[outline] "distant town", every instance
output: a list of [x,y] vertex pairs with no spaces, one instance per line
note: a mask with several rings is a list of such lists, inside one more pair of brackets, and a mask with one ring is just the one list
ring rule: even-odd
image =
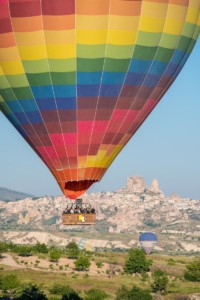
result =
[[76,226],[67,226],[63,225],[61,215],[66,206],[70,204],[71,201],[62,196],[55,197],[27,198],[13,202],[0,201],[0,215],[1,219],[0,230],[1,239],[21,244],[34,244],[38,241],[49,245],[54,244],[64,246],[71,241],[78,243],[82,243],[85,248],[94,248],[120,249],[123,251],[133,246],[137,246],[139,234],[145,231],[151,231],[156,233],[158,237],[158,243],[154,251],[173,254],[189,253],[194,254],[200,252],[200,201],[196,199],[181,198],[176,194],[166,197],[159,188],[158,180],[154,179],[150,187],[147,186],[143,178],[138,176],[127,177],[127,182],[125,187],[114,192],[106,192],[86,194],[82,197],[83,201],[91,204],[96,209],[96,224],[89,226],[80,225]]

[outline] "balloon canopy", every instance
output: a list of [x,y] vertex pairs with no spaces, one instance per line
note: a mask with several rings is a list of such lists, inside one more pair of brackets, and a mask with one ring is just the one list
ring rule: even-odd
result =
[[71,198],[77,198],[95,182],[100,180],[112,162],[150,113],[173,82],[185,63],[199,35],[200,21],[199,17],[200,7],[200,0],[81,0],[0,0],[0,109],[48,167],[58,182],[64,194]]
[[157,237],[155,233],[151,232],[145,232],[140,235],[139,240],[141,246],[147,254],[150,254],[153,250],[154,247],[157,243]]

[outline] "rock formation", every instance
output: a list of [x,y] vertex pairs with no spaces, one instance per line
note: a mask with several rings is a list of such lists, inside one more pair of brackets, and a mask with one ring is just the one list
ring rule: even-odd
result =
[[140,193],[140,194],[144,192],[147,187],[147,186],[143,178],[144,177],[136,176],[132,176],[127,178],[126,187],[120,190],[124,193]]
[[157,179],[153,179],[151,187],[151,190],[156,193],[161,193],[160,188],[159,190],[158,180]]
[[[143,178],[138,176],[134,176],[127,179],[126,187],[116,192],[108,192],[85,194],[83,197],[83,201],[88,203],[95,207],[97,214],[97,221],[95,225],[89,226],[63,226],[61,217],[63,209],[71,202],[63,196],[53,197],[45,197],[35,200],[28,198],[12,203],[8,203],[0,201],[0,216],[1,220],[0,227],[0,235],[4,233],[4,238],[9,236],[6,232],[19,231],[21,236],[25,231],[33,232],[34,231],[52,232],[66,234],[74,230],[87,233],[92,238],[94,234],[107,235],[113,234],[130,235],[132,239],[138,241],[138,236],[141,231],[155,231],[159,237],[159,247],[167,251],[177,251],[181,252],[200,251],[198,246],[200,234],[200,226],[198,223],[200,219],[200,201],[184,198],[172,196],[167,197],[160,191],[157,179],[153,181],[151,187],[147,186]],[[28,237],[32,240],[32,235]]]

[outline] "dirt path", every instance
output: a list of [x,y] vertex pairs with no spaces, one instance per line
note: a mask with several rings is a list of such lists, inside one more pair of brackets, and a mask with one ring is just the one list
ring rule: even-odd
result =
[[9,253],[5,253],[4,252],[3,257],[0,261],[1,264],[14,267],[19,268],[23,268],[22,266],[18,265],[12,256],[13,255],[7,254]]
[[[4,253],[3,256],[4,257],[0,260],[0,264],[9,266],[14,268],[23,269],[27,269],[27,268],[32,270],[45,272],[62,273],[70,273],[74,272],[78,274],[80,272],[75,270],[74,267],[74,262],[70,259],[65,258],[61,258],[59,261],[59,266],[68,266],[67,270],[62,268],[63,269],[51,269],[49,268],[49,264],[53,265],[52,264],[49,260],[40,259],[40,262],[38,267],[37,268],[36,263],[38,260],[38,256],[23,257],[23,263],[19,259],[19,263],[18,265],[16,261],[12,255],[8,253]],[[98,276],[98,275],[102,276],[104,274],[106,277],[106,272],[109,268],[109,264],[105,263],[103,265],[101,269],[98,269],[95,262],[91,262],[91,265],[88,271],[82,272],[80,273],[85,274],[87,274],[93,276]]]

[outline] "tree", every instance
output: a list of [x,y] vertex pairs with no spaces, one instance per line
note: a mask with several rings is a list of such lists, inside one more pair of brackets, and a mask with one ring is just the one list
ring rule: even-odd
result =
[[48,300],[46,296],[43,291],[41,291],[39,287],[35,284],[31,284],[29,285],[23,289],[21,296],[18,298],[16,299],[19,300]]
[[145,253],[143,250],[136,248],[135,249],[131,249],[129,252],[129,256],[125,264],[124,272],[130,274],[137,273],[141,273],[149,271],[149,267],[151,266],[152,262],[151,260],[146,259]]
[[44,253],[48,253],[48,249],[46,245],[43,243],[41,243],[37,242],[37,243],[33,248],[36,252],[46,254]]
[[166,272],[163,271],[159,269],[153,272],[153,280],[154,280],[152,284],[152,290],[155,292],[159,292],[163,293],[166,292],[167,286],[169,282],[169,280],[167,276]]
[[56,248],[52,248],[50,251],[50,261],[55,262],[56,262],[60,259],[61,255],[61,254],[60,250]]
[[1,276],[0,283],[0,289],[2,289],[4,291],[10,291],[14,290],[20,286],[20,282],[18,278],[15,274],[9,274],[11,275],[6,275],[2,277]]
[[135,286],[131,287],[133,288],[129,290],[127,287],[123,286],[117,291],[116,298],[116,300],[153,300],[153,299],[149,291],[140,289],[139,287]]
[[72,292],[68,293],[70,294],[64,295],[62,296],[61,300],[83,300],[78,294],[78,293],[74,291]]
[[32,255],[32,247],[25,245],[21,245],[23,246],[18,246],[17,251],[18,255],[23,257],[27,257]]
[[200,258],[199,258],[197,259],[196,259],[190,263],[186,266],[187,269],[184,274],[184,278],[187,280],[195,282],[200,282]]
[[19,246],[15,244],[14,245],[11,241],[8,245],[8,249],[12,252],[16,253],[20,252],[17,250],[19,250]]
[[49,291],[51,294],[56,295],[62,295],[62,300],[82,300],[82,299],[75,290],[68,285],[64,284],[65,285],[58,284],[54,284],[54,285]]
[[62,295],[63,291],[66,289],[68,289],[68,285],[64,285],[55,283],[49,290],[50,293],[54,295]]
[[76,293],[69,285],[65,284],[61,285],[63,284],[59,284],[55,283],[49,290],[50,293],[54,295],[66,295],[64,296],[74,294]]
[[91,263],[90,262],[88,257],[87,256],[83,256],[83,255],[79,257],[74,263],[77,270],[80,271],[87,270],[90,266]]
[[18,293],[18,288],[19,288],[21,284],[18,278],[15,274],[11,274],[9,275],[1,276],[0,279],[0,289],[3,290],[4,294],[3,298],[1,299],[11,299],[9,298],[10,296],[12,300],[14,295],[15,297]]
[[66,247],[66,251],[68,259],[69,258],[74,259],[78,258],[79,254],[80,254],[80,250],[75,242],[73,242],[69,243]]
[[129,298],[127,299],[136,300],[153,300],[153,299],[149,291],[140,289],[139,287],[133,286],[133,288],[131,289],[129,293]]
[[82,299],[78,294],[78,293],[74,291],[72,292],[68,292],[70,293],[66,295],[66,294],[62,296],[61,300],[82,300]]
[[87,295],[84,298],[84,300],[103,300],[107,298],[108,298],[108,294],[105,292],[99,289],[92,289],[88,290],[85,294]]
[[0,258],[2,258],[2,254],[7,251],[8,247],[6,243],[0,242]]

